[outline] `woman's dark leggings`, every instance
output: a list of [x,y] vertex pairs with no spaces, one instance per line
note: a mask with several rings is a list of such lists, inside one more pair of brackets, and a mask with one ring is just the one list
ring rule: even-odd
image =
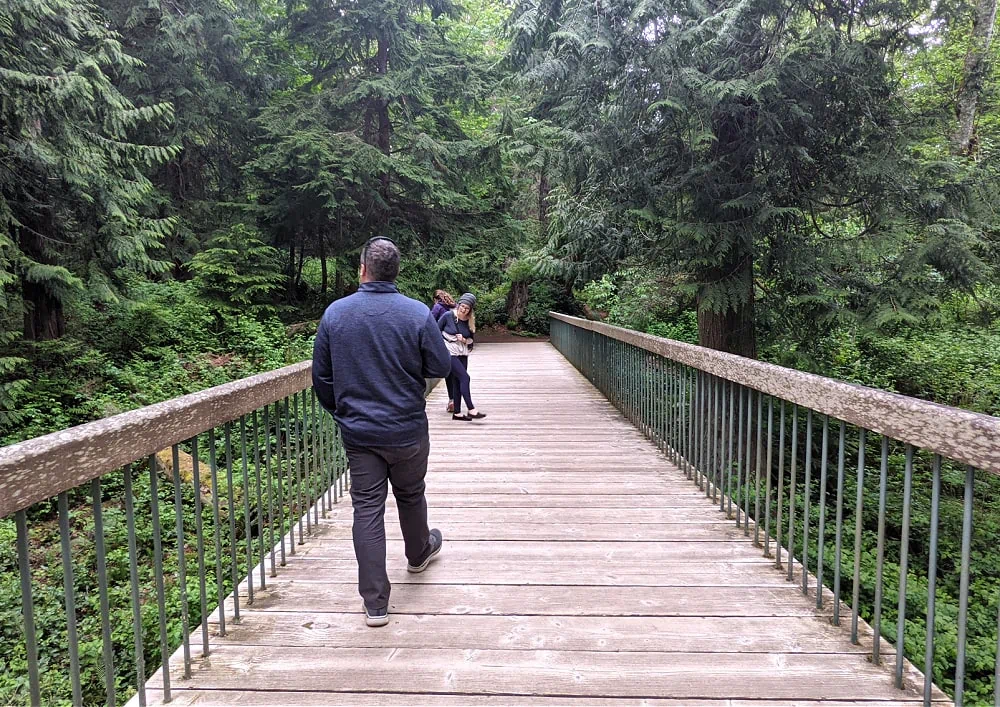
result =
[[463,396],[469,410],[476,409],[471,399],[470,386],[470,377],[467,371],[468,360],[468,356],[451,356],[451,377],[453,384],[453,391],[454,414],[460,414]]
[[452,375],[449,373],[445,379],[449,402],[453,402],[454,396],[454,391],[455,387]]

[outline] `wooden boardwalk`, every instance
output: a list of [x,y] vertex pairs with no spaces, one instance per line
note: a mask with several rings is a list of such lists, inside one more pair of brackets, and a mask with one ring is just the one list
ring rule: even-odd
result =
[[[172,659],[173,704],[264,705],[748,705],[807,705],[822,701],[889,706],[920,703],[918,692],[894,690],[889,666],[877,666],[815,607],[748,539],[547,343],[483,345],[470,360],[474,399],[489,418],[471,423],[453,422],[446,413],[443,384],[429,401],[432,443],[428,490],[431,525],[442,530],[446,542],[439,560],[422,575],[408,575],[392,498],[387,511],[389,574],[393,584],[390,625],[375,630],[364,626],[351,541],[351,508],[345,503],[334,510],[280,572],[224,639],[213,629],[211,657],[196,660],[191,680],[182,680],[180,654]],[[149,681],[149,703],[162,701],[159,673]]]

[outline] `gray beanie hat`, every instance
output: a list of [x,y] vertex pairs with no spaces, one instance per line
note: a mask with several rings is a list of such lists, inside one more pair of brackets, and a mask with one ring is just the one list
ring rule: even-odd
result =
[[474,309],[476,304],[476,297],[471,293],[466,292],[458,299],[458,304],[466,304],[471,308],[469,309]]

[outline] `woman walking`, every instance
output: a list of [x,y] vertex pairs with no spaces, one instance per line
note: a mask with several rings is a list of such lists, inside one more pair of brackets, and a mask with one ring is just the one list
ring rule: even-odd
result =
[[[468,373],[468,356],[473,346],[475,329],[474,309],[477,298],[470,293],[465,293],[460,297],[456,308],[442,315],[438,323],[451,357],[452,367],[451,377],[453,381],[453,420],[467,421],[486,417],[485,413],[479,413],[472,401],[470,390],[470,377]],[[468,408],[467,414],[462,415],[461,408],[463,398]]]
[[[438,323],[443,315],[450,312],[456,308],[456,303],[453,297],[446,291],[439,289],[434,292],[434,304],[431,310],[431,314]],[[452,375],[449,373],[445,380],[448,396],[447,412],[453,412],[454,408],[454,391],[455,385]]]
[[435,319],[435,321],[439,321],[442,315],[452,310],[457,306],[455,301],[451,295],[446,291],[439,289],[434,292],[433,302],[434,302],[431,312]]

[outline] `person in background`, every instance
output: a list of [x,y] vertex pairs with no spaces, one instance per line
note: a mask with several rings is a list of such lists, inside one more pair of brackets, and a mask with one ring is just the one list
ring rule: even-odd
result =
[[449,311],[453,310],[457,306],[453,297],[446,291],[439,289],[435,291],[433,299],[434,303],[431,312],[435,319],[435,321],[439,321],[442,315]]
[[[468,421],[487,417],[484,413],[480,413],[472,402],[470,388],[470,377],[468,373],[468,357],[474,345],[475,324],[474,311],[476,299],[472,293],[466,293],[461,296],[455,309],[445,314],[437,321],[451,357],[451,375],[454,380],[453,403],[453,420]],[[463,415],[461,411],[463,397],[468,408],[468,413]]]
[[[440,321],[441,316],[457,307],[453,297],[446,291],[439,289],[434,292],[434,304],[430,312],[434,317],[435,321]],[[445,379],[448,396],[447,412],[452,412],[454,408],[454,382],[453,377],[449,374]]]
[[386,572],[386,542],[384,516],[389,482],[395,495],[409,573],[422,573],[443,548],[442,532],[428,527],[425,482],[429,451],[428,421],[425,412],[425,378],[442,378],[451,371],[451,358],[428,307],[399,293],[394,282],[399,273],[400,251],[394,242],[382,236],[369,240],[362,249],[358,292],[330,304],[323,316],[316,335],[312,374],[314,388],[322,407],[331,413],[340,427],[349,462],[354,520],[353,538],[359,573],[359,585],[367,626],[384,626],[389,622],[388,605],[391,586]]

